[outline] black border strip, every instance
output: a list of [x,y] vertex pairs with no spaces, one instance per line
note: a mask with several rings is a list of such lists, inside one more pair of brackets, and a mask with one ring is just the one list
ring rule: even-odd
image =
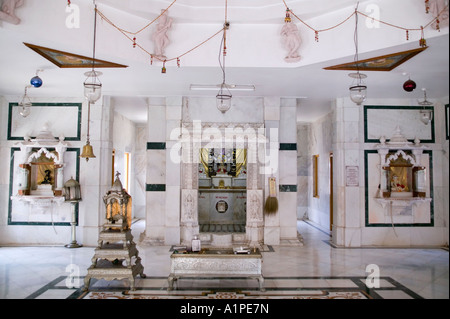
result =
[[[417,106],[391,106],[369,105],[364,105],[364,143],[380,143],[379,139],[369,139],[368,136],[368,113],[367,115],[369,109],[388,110],[417,110],[428,109],[434,112],[434,108],[431,106],[427,107]],[[435,143],[435,131],[434,116],[430,124],[431,135],[431,139],[425,140],[420,140],[421,143]],[[415,140],[411,139],[407,140],[412,142]]]
[[450,124],[448,120],[449,116],[449,104],[446,104],[445,107],[445,124],[446,136],[446,140],[449,140],[449,126]]
[[[32,103],[32,107],[35,106],[39,106],[43,107],[47,106],[54,107],[78,107],[77,130],[77,137],[65,137],[65,141],[81,141],[81,130],[82,108],[82,103]],[[23,137],[17,136],[11,136],[12,116],[12,108],[19,105],[17,103],[14,102],[10,103],[9,102],[8,119],[7,140],[23,140]],[[35,138],[34,136],[30,138]]]

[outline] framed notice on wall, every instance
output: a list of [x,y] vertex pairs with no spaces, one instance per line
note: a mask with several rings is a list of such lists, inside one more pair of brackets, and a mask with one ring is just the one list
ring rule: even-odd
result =
[[359,186],[359,167],[357,166],[346,166],[346,186]]

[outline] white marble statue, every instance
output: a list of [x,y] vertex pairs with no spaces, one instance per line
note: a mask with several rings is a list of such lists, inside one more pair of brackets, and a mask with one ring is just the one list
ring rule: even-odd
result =
[[171,28],[173,19],[168,17],[167,11],[161,10],[161,12],[164,12],[158,20],[158,25],[157,23],[156,29],[152,37],[154,43],[155,49],[154,56],[164,61],[166,58],[164,54],[165,53],[165,49],[170,42],[166,32]]
[[20,23],[21,21],[15,14],[15,9],[23,5],[24,4],[24,0],[0,0],[0,20],[16,25]]
[[300,59],[300,55],[298,54],[298,50],[300,46],[301,42],[299,31],[296,25],[290,21],[286,21],[281,31],[282,40],[283,44],[288,51],[286,56],[284,60],[289,63],[298,62]]

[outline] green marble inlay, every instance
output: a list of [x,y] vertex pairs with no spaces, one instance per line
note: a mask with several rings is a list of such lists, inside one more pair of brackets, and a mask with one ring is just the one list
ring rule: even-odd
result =
[[297,185],[279,185],[279,191],[282,192],[297,192]]
[[166,149],[166,143],[162,142],[147,142],[147,150],[162,150]]
[[279,148],[280,151],[296,151],[297,149],[297,144],[295,143],[280,143]]
[[146,191],[165,191],[166,189],[166,185],[164,184],[146,184]]

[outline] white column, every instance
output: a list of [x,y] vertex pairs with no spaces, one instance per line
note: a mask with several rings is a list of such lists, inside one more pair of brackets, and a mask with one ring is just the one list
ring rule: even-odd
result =
[[[279,142],[280,109],[280,97],[266,97],[264,100],[264,120],[266,132],[266,136],[268,137],[268,145],[265,146],[268,153],[270,150],[270,143],[277,145]],[[276,213],[268,214],[270,215],[264,214],[264,244],[277,245],[280,243],[280,213],[279,209]],[[275,168],[272,175],[262,175],[264,188],[264,203],[269,193],[268,178],[272,176],[276,178],[277,184],[277,189],[278,191],[279,179],[279,163],[275,163]],[[279,191],[277,195],[278,202],[280,200]]]
[[147,156],[146,179],[146,226],[144,235],[142,241],[149,244],[164,244],[165,236],[166,191],[166,108],[164,99],[149,99],[147,130]]
[[[361,230],[363,226],[364,218],[364,201],[362,196],[364,192],[364,166],[362,146],[361,145],[363,136],[362,132],[363,128],[360,124],[363,120],[362,118],[363,110],[362,106],[357,106],[347,98],[336,100],[335,119],[335,140],[333,141],[334,187],[334,219],[333,217],[332,239],[335,245],[349,247],[359,247],[361,244]],[[354,166],[358,167],[359,173],[359,186],[346,186],[346,166]]]
[[181,154],[171,153],[172,148],[177,146],[180,141],[179,137],[181,124],[182,106],[182,97],[167,97],[166,100],[166,181],[166,191],[165,206],[166,210],[165,217],[165,244],[176,245],[180,244],[180,207],[181,185],[181,166],[180,162]]
[[[82,196],[82,200],[79,205],[79,210],[80,214],[79,219],[81,227],[76,228],[78,231],[82,230],[82,234],[78,237],[84,246],[97,245],[99,226],[103,225],[106,211],[102,198],[111,187],[111,174],[112,164],[111,160],[112,148],[113,111],[111,107],[111,97],[105,96],[95,104],[91,104],[90,111],[90,121],[89,125],[90,141],[96,158],[92,158],[87,161],[80,157],[80,181]],[[88,105],[84,101],[83,106],[82,136],[83,146],[86,140],[87,124],[87,115]]]
[[297,99],[292,98],[281,99],[280,112],[280,121],[279,140],[280,144],[279,157],[279,202],[280,224],[280,239],[282,244],[298,244],[300,243],[297,237],[297,124],[296,126]]

